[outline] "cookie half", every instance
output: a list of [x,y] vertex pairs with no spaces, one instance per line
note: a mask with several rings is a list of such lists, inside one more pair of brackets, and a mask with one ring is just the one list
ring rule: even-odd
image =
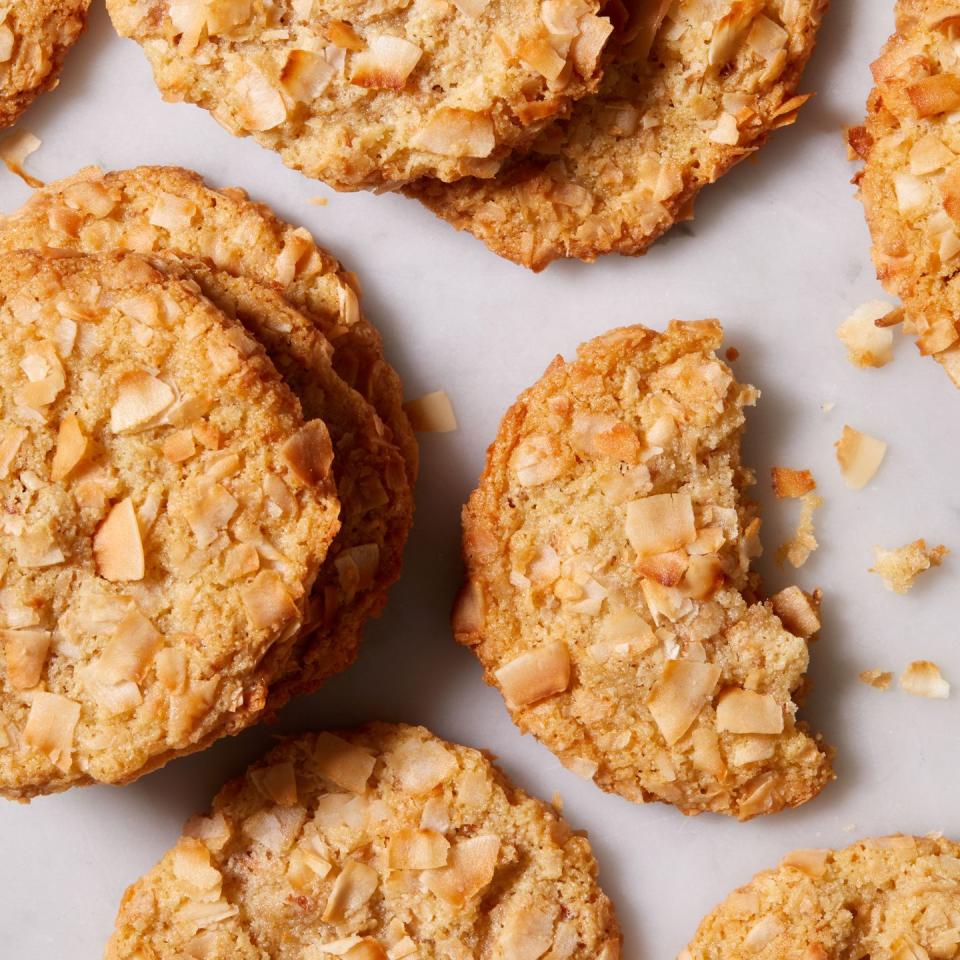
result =
[[[169,278],[135,255],[45,257],[28,252],[0,257],[0,386],[4,415],[0,460],[3,536],[0,540],[0,615],[2,622],[0,793],[21,799],[87,782],[123,782],[252,722],[264,710],[267,680],[288,655],[306,613],[308,594],[339,523],[329,436],[322,421],[303,421],[299,404],[254,339],[185,283]],[[276,511],[266,491],[283,487],[288,510]]]
[[868,100],[866,125],[849,131],[852,145],[867,162],[859,178],[860,192],[873,242],[873,260],[883,286],[904,303],[906,328],[916,334],[920,351],[939,360],[955,384],[960,387],[960,280],[960,137],[953,119],[960,104],[960,61],[957,50],[960,28],[957,9],[942,0],[901,0],[896,7],[896,30],[872,68],[876,85]]
[[374,723],[354,731],[308,735],[285,741],[215,798],[210,814],[188,822],[184,835],[154,868],[126,891],[106,954],[107,960],[147,956],[162,960],[198,955],[210,960],[270,957],[274,960],[310,960],[339,955],[354,960],[419,957],[423,960],[471,960],[478,957],[617,960],[620,938],[612,907],[596,881],[597,868],[586,838],[573,832],[552,808],[516,789],[480,751],[444,742],[420,727]]
[[[278,708],[292,695],[313,691],[326,679],[352,663],[358,651],[365,623],[383,609],[389,588],[399,577],[402,553],[412,521],[413,505],[403,459],[371,406],[336,374],[331,363],[332,347],[314,323],[292,307],[274,289],[245,277],[236,277],[196,260],[153,261],[166,274],[195,281],[202,292],[216,307],[237,320],[262,344],[274,365],[300,401],[306,420],[320,419],[326,424],[334,450],[333,470],[340,504],[340,526],[312,588],[305,623],[281,675],[270,680],[270,707]],[[271,482],[263,487],[275,510],[287,514],[292,505],[284,489]]]
[[471,231],[497,254],[538,271],[559,257],[590,260],[609,252],[638,256],[677,221],[690,218],[696,193],[760,147],[773,129],[792,123],[806,96],[795,96],[802,70],[812,51],[826,0],[682,0],[639,5],[638,20],[628,31],[634,38],[607,68],[598,93],[575,104],[568,119],[546,130],[525,155],[507,164],[493,180],[465,179],[450,185],[424,180],[406,190],[455,227]]
[[67,53],[83,32],[90,0],[26,0],[5,5],[0,22],[0,128],[12,125],[39,94],[57,86],[63,61]]
[[463,546],[468,579],[454,610],[454,633],[482,660],[488,682],[500,689],[517,725],[541,739],[572,769],[632,801],[665,800],[688,814],[710,811],[747,818],[803,803],[818,793],[832,775],[828,753],[795,717],[808,663],[807,639],[819,628],[816,601],[794,588],[763,602],[749,560],[759,552],[757,508],[742,495],[754,476],[739,462],[744,406],[754,404],[758,391],[739,384],[714,352],[723,338],[719,323],[672,323],[663,335],[639,326],[618,329],[581,346],[574,362],[556,359],[539,382],[522,394],[505,416],[488,454],[485,470],[463,513]]
[[956,957],[960,940],[960,846],[939,836],[917,837],[898,835],[862,841],[842,850],[798,850],[785,857],[778,868],[758,874],[752,881],[734,892],[703,921],[693,941],[676,960],[827,960],[831,958],[862,957],[872,960],[907,960]]
[[386,0],[373,6],[337,4],[331,0],[283,0],[257,5],[215,0],[173,6],[164,0],[109,0],[108,9],[119,33],[140,43],[152,65],[157,84],[166,99],[198,103],[234,135],[250,135],[279,154],[285,163],[340,190],[393,187],[425,175],[448,181],[468,175],[492,176],[512,148],[530,141],[552,119],[566,113],[571,102],[597,87],[600,55],[613,28],[609,19],[598,15],[599,0],[458,0],[452,3],[429,0]]
[[333,364],[339,375],[373,405],[404,457],[411,484],[416,476],[418,458],[417,443],[403,408],[402,390],[398,376],[384,358],[380,335],[363,315],[353,277],[302,228],[296,228],[278,219],[267,207],[250,202],[240,190],[217,191],[207,186],[196,173],[172,167],[144,167],[109,173],[91,167],[37,191],[20,211],[0,219],[0,249],[47,247],[96,251],[117,249],[166,255],[172,251],[204,260],[222,270],[277,287],[294,307],[307,314],[334,347]]

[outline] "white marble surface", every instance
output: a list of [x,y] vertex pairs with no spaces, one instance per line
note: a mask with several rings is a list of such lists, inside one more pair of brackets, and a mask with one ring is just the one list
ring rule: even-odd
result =
[[[383,618],[371,627],[360,663],[315,695],[290,705],[275,728],[257,728],[122,789],[84,789],[24,806],[0,804],[0,956],[24,960],[100,957],[122,891],[174,841],[184,817],[203,807],[221,782],[249,762],[279,732],[379,718],[423,722],[445,737],[492,749],[516,781],[546,799],[559,790],[572,824],[589,832],[625,932],[625,960],[668,960],[685,944],[702,916],[728,891],[796,846],[843,845],[860,836],[898,830],[960,834],[956,798],[960,695],[938,703],[867,689],[855,677],[866,666],[899,671],[912,659],[930,658],[960,684],[960,649],[954,612],[958,559],[951,559],[905,598],[888,594],[868,571],[874,544],[898,545],[923,535],[959,549],[956,427],[960,398],[939,369],[898,338],[895,362],[881,371],[858,371],[848,364],[833,330],[855,306],[880,293],[868,256],[868,235],[849,180],[841,129],[860,120],[869,82],[868,64],[893,24],[888,0],[835,0],[804,86],[819,92],[796,126],[780,132],[762,153],[702,195],[693,224],[681,226],[640,261],[610,257],[595,265],[559,264],[537,277],[511,265],[402,197],[337,194],[286,169],[252,141],[234,140],[196,107],[162,104],[138,47],[116,38],[99,6],[88,34],[70,57],[60,90],[37,103],[21,123],[42,137],[44,146],[28,165],[49,180],[91,163],[118,168],[144,163],[174,163],[195,168],[219,185],[238,184],[311,230],[363,278],[369,315],[377,323],[410,396],[443,387],[452,397],[461,424],[458,433],[424,437],[418,515],[402,579]],[[768,555],[761,565],[771,588],[792,580],[772,562],[773,549],[793,527],[797,504],[773,502],[765,477],[774,463],[813,469],[827,503],[817,518],[822,547],[796,579],[825,590],[825,623],[811,663],[814,688],[805,712],[838,748],[838,781],[803,809],[743,825],[713,817],[686,819],[668,806],[632,806],[568,774],[546,749],[515,731],[497,694],[484,686],[473,657],[452,642],[446,616],[459,577],[458,514],[505,408],[553,356],[613,325],[718,315],[742,356],[736,370],[763,389],[762,401],[751,415],[745,457],[759,471]],[[850,494],[841,484],[831,447],[845,421],[891,442],[887,460],[868,490]],[[11,210],[27,195],[21,183],[0,174],[0,209]],[[325,209],[306,204],[317,194],[330,197]]]

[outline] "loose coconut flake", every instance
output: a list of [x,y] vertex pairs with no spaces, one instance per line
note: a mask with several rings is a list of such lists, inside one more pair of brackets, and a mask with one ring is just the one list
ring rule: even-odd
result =
[[835,444],[837,458],[844,483],[850,490],[860,490],[872,480],[883,461],[887,448],[887,443],[845,425],[840,438]]
[[859,680],[863,683],[879,690],[885,691],[890,687],[893,677],[891,672],[881,670],[876,668],[865,670],[859,674]]
[[893,356],[893,332],[889,327],[878,325],[878,321],[884,321],[895,307],[882,300],[873,300],[862,305],[837,328],[837,335],[847,348],[849,362],[860,368],[881,368],[891,361]]
[[817,494],[807,493],[801,499],[801,513],[796,531],[792,539],[779,547],[776,557],[778,563],[782,565],[786,559],[796,568],[803,566],[809,558],[810,554],[817,549],[818,543],[814,534],[813,516],[816,510],[823,504],[823,500]]
[[0,145],[0,158],[4,163],[9,171],[17,176],[33,189],[38,189],[44,187],[44,182],[28,173],[23,166],[26,159],[40,148],[42,141],[28,130],[19,130],[6,137]]
[[412,427],[417,432],[431,432],[444,433],[456,431],[459,426],[450,400],[446,392],[441,390],[429,393],[405,404],[404,409]]
[[929,661],[922,660],[911,662],[900,678],[900,686],[909,693],[915,695],[933,699],[945,699],[949,697],[950,685],[943,677],[937,665]]
[[772,487],[778,499],[793,498],[798,498],[810,492],[816,488],[816,482],[810,470],[799,470],[782,467],[773,467],[771,471]]

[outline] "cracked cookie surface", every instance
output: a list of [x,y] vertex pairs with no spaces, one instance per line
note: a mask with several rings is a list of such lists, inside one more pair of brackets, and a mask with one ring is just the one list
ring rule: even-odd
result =
[[757,398],[753,387],[740,385],[714,353],[723,336],[717,321],[671,324],[663,334],[639,326],[622,328],[584,344],[569,364],[557,357],[540,381],[521,395],[505,416],[487,456],[486,469],[463,511],[463,543],[467,580],[454,609],[454,632],[483,662],[487,681],[500,689],[518,727],[544,741],[572,770],[633,801],[662,800],[688,813],[711,811],[747,819],[808,801],[832,778],[829,754],[795,717],[808,663],[808,639],[819,629],[818,602],[793,586],[764,601],[749,560],[759,552],[759,518],[742,491],[754,478],[739,460],[744,408]]

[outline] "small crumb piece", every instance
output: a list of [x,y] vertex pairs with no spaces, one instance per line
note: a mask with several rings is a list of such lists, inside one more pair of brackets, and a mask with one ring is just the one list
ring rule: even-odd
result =
[[879,575],[887,589],[900,594],[905,594],[911,589],[917,576],[930,568],[939,566],[949,551],[943,544],[928,549],[924,538],[894,550],[875,547],[876,565],[868,570]]
[[835,444],[837,459],[845,485],[851,490],[859,490],[866,486],[875,475],[884,458],[887,448],[886,443],[845,425],[840,438]]
[[41,145],[41,140],[33,134],[26,130],[20,130],[11,134],[0,143],[0,157],[9,171],[17,176],[32,188],[37,189],[44,187],[44,182],[26,172],[23,166],[25,159],[38,150]]
[[413,429],[417,432],[433,432],[444,433],[456,431],[459,426],[450,400],[446,392],[441,390],[430,393],[409,402],[403,406]]
[[782,565],[785,560],[789,561],[796,569],[804,565],[813,551],[817,549],[818,543],[814,535],[813,514],[823,503],[822,498],[812,493],[807,493],[801,499],[801,514],[796,531],[792,539],[778,548],[776,557],[778,564]]
[[730,362],[734,362],[739,359],[740,353],[737,349],[731,346],[726,349],[725,354],[726,359]]
[[831,401],[821,403],[821,411],[824,413],[830,413],[835,407],[835,403]]
[[782,467],[773,467],[771,471],[772,486],[776,496],[780,499],[789,498],[799,498],[816,488],[816,482],[809,470],[798,470]]
[[890,672],[874,668],[863,671],[859,674],[859,680],[864,683],[879,690],[887,690],[890,686],[894,675]]
[[913,661],[907,668],[900,678],[900,686],[909,693],[919,696],[935,699],[947,699],[950,691],[950,685],[942,676],[938,667],[930,661]]
[[849,362],[860,368],[872,367],[876,368],[883,367],[892,360],[893,332],[886,326],[880,326],[877,321],[883,321],[894,308],[889,303],[879,300],[873,300],[862,305],[846,320],[837,328],[837,335],[847,348]]
[[308,203],[315,206],[324,207],[328,205],[328,198],[320,196],[315,196],[317,197],[308,198]]
[[817,590],[810,596],[798,587],[793,586],[784,589],[770,598],[771,605],[775,614],[789,632],[804,639],[808,639],[819,631],[821,623],[819,618],[820,594]]

